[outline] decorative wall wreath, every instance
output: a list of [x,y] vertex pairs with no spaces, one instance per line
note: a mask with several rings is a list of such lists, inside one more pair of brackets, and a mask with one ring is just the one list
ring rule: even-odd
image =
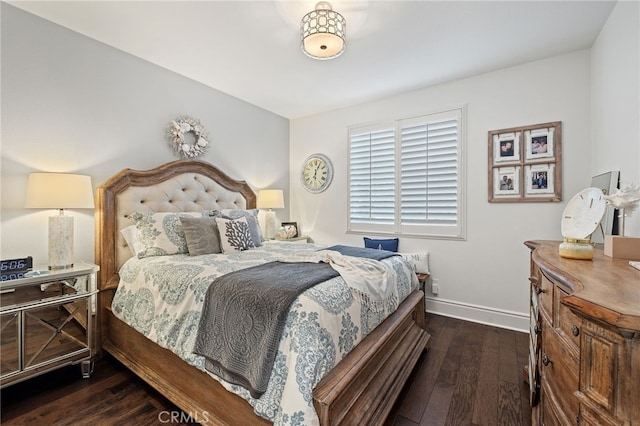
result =
[[[168,127],[167,132],[169,138],[175,150],[178,155],[187,158],[194,158],[202,154],[208,145],[208,132],[201,124],[199,120],[186,116],[182,116],[171,122]],[[192,143],[185,140],[185,136],[192,134]]]

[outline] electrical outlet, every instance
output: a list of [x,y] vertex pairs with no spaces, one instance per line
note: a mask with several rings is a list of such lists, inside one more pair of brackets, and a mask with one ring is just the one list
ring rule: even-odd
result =
[[431,290],[432,294],[437,295],[439,291],[439,280],[437,279],[432,279],[432,283]]

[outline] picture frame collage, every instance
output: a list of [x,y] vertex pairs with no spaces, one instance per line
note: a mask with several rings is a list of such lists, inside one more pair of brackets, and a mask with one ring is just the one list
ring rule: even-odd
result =
[[488,136],[488,202],[557,202],[562,200],[561,159],[561,121],[489,131]]

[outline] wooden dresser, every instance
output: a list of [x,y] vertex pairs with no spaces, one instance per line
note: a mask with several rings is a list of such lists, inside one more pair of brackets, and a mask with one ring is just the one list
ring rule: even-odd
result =
[[640,425],[640,272],[628,265],[628,260],[611,258],[604,255],[602,249],[597,249],[593,261],[561,258],[558,254],[559,241],[528,241],[524,244],[531,249],[530,303],[531,327],[528,373],[531,390],[532,425]]

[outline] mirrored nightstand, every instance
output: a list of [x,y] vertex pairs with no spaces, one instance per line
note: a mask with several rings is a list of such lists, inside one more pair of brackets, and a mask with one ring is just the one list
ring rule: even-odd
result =
[[0,388],[70,364],[80,364],[83,377],[88,378],[92,370],[92,358],[95,353],[97,274],[99,267],[93,264],[78,262],[72,268],[48,271],[46,267],[34,268],[43,274],[0,282],[0,365]]

